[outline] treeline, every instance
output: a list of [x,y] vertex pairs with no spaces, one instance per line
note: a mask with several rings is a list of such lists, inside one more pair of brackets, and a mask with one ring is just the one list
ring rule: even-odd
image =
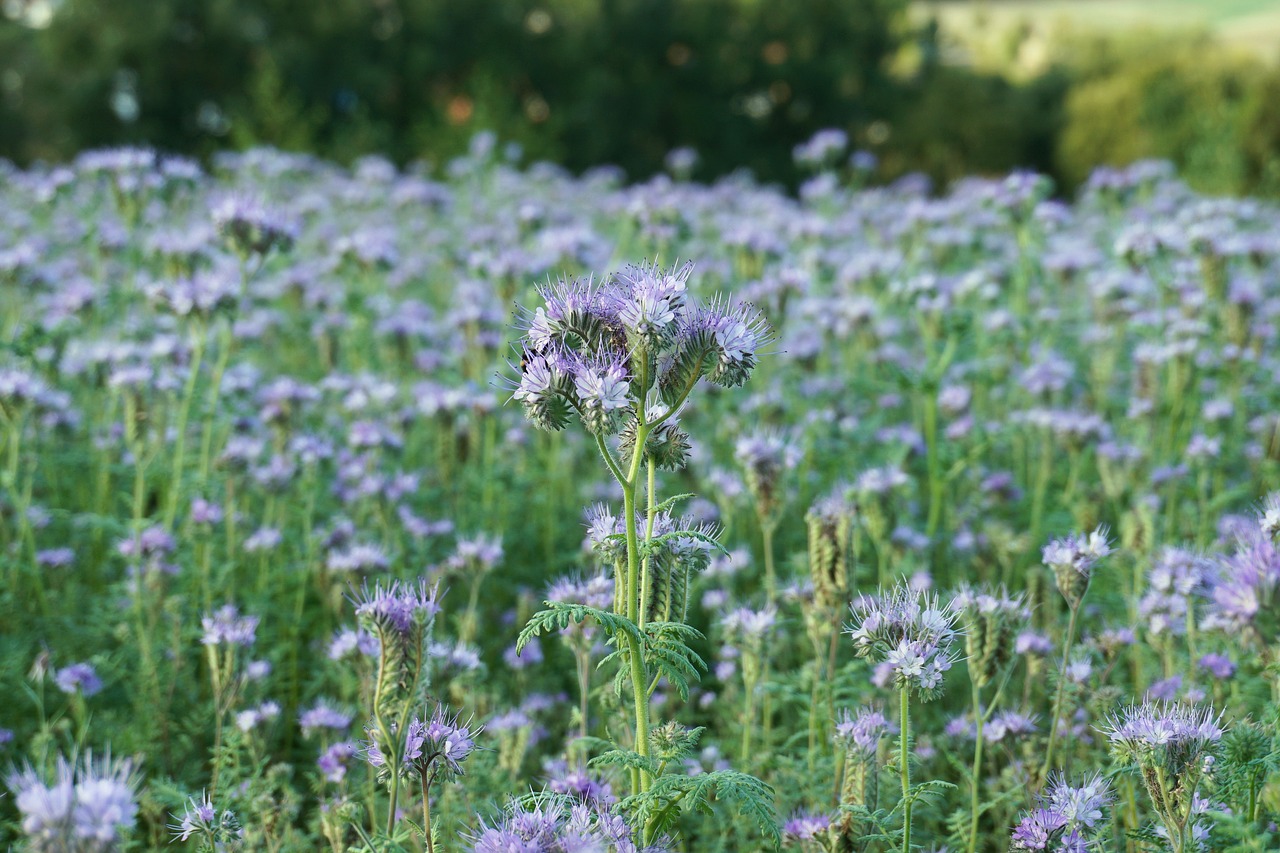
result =
[[904,0],[327,0],[61,0],[9,0],[0,19],[0,156],[20,162],[66,159],[83,148],[139,143],[202,156],[222,148],[267,144],[346,161],[368,152],[440,162],[460,152],[479,128],[521,145],[528,157],[553,160],[575,170],[610,162],[637,179],[659,171],[672,148],[691,147],[700,155],[694,174],[703,179],[745,166],[765,180],[795,181],[792,148],[821,128],[844,128],[856,147],[877,154],[881,178],[919,169],[944,182],[960,175],[1026,167],[1053,174],[1066,189],[1096,164],[1150,156],[1173,157],[1190,177],[1220,191],[1276,191],[1280,138],[1280,75],[1254,62],[1207,62],[1197,46],[1140,52],[1093,50],[1022,84],[939,63],[935,31],[908,25]]

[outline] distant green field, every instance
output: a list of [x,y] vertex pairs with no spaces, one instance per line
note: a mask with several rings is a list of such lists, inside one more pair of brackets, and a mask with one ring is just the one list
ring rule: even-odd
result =
[[937,15],[947,35],[971,52],[973,61],[986,64],[994,59],[992,52],[1008,48],[1008,34],[1025,27],[1044,37],[1063,29],[1076,32],[1134,30],[1204,30],[1229,44],[1249,50],[1270,61],[1280,60],[1280,0],[985,0],[922,2],[913,4],[913,15],[920,20]]

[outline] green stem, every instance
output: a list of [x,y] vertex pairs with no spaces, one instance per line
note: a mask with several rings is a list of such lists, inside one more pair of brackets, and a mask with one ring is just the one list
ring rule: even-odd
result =
[[979,817],[980,776],[981,772],[983,748],[983,734],[986,715],[980,705],[980,690],[976,683],[972,686],[972,698],[976,725],[975,746],[972,773],[970,810],[971,808],[969,842],[967,847],[968,853],[975,853],[977,844]]
[[[646,546],[650,543],[653,537],[656,515],[655,488],[655,462],[651,456],[647,456],[646,460],[647,470],[647,511],[645,537]],[[652,576],[652,555],[647,551],[642,564],[642,583],[638,626],[643,628],[648,619],[648,612],[652,594],[652,587],[654,580]]]
[[190,370],[181,400],[176,426],[175,447],[172,468],[169,500],[164,519],[164,528],[171,531],[181,496],[185,460],[186,436],[191,407],[202,364],[206,336],[205,325],[198,319],[195,331]]
[[434,853],[434,845],[431,828],[431,817],[429,797],[430,781],[426,778],[421,776],[421,790],[423,802],[423,828],[425,839],[427,853]]
[[1066,672],[1070,653],[1074,640],[1076,626],[1080,608],[1078,604],[1071,611],[1067,632],[1064,642],[1063,655],[1052,714],[1049,722],[1050,730],[1048,743],[1046,749],[1045,758],[1038,781],[1042,786],[1052,766],[1052,761],[1058,734],[1060,716],[1066,681]]
[[767,600],[770,605],[776,602],[776,576],[773,541],[775,522],[762,517],[761,521],[762,531],[762,542],[765,570],[765,580]]
[[911,845],[912,800],[910,790],[910,780],[908,748],[910,736],[909,691],[905,688],[900,691],[900,778],[903,802],[903,853],[910,853]]
[[943,498],[943,479],[940,472],[940,462],[938,442],[938,406],[936,390],[932,390],[924,398],[924,435],[926,443],[926,462],[929,492],[929,504],[926,529],[926,536],[932,542],[936,536],[941,521]]

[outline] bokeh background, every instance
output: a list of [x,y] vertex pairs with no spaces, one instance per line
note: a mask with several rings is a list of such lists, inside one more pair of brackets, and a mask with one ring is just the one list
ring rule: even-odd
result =
[[1171,159],[1191,186],[1206,192],[1280,196],[1280,0],[784,0],[0,0],[0,156],[22,163],[68,159],[84,148],[139,143],[194,155],[264,144],[345,161],[376,151],[401,162],[445,162],[482,128],[520,145],[525,157],[556,161],[576,171],[608,162],[641,179],[661,169],[671,149],[688,145],[700,154],[694,177],[708,179],[744,166],[766,181],[796,181],[791,148],[822,127],[844,128],[858,148],[875,153],[879,180],[921,170],[942,184],[958,176],[1030,168],[1053,176],[1060,193],[1069,193],[1094,166],[1151,157]]

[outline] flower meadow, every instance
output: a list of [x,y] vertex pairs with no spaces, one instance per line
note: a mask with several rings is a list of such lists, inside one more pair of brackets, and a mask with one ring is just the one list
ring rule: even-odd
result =
[[811,176],[794,195],[738,175],[702,186],[674,173],[630,186],[609,168],[576,177],[477,137],[467,155],[436,169],[365,158],[350,168],[268,149],[221,155],[206,165],[137,148],[86,152],[72,163],[0,170],[0,846],[37,851],[213,850],[534,851],[1260,851],[1280,849],[1277,723],[1280,701],[1280,208],[1253,200],[1200,198],[1160,162],[1099,171],[1070,203],[1032,173],[963,181],[938,194],[919,177],[865,187],[866,159],[829,131],[796,150]]

